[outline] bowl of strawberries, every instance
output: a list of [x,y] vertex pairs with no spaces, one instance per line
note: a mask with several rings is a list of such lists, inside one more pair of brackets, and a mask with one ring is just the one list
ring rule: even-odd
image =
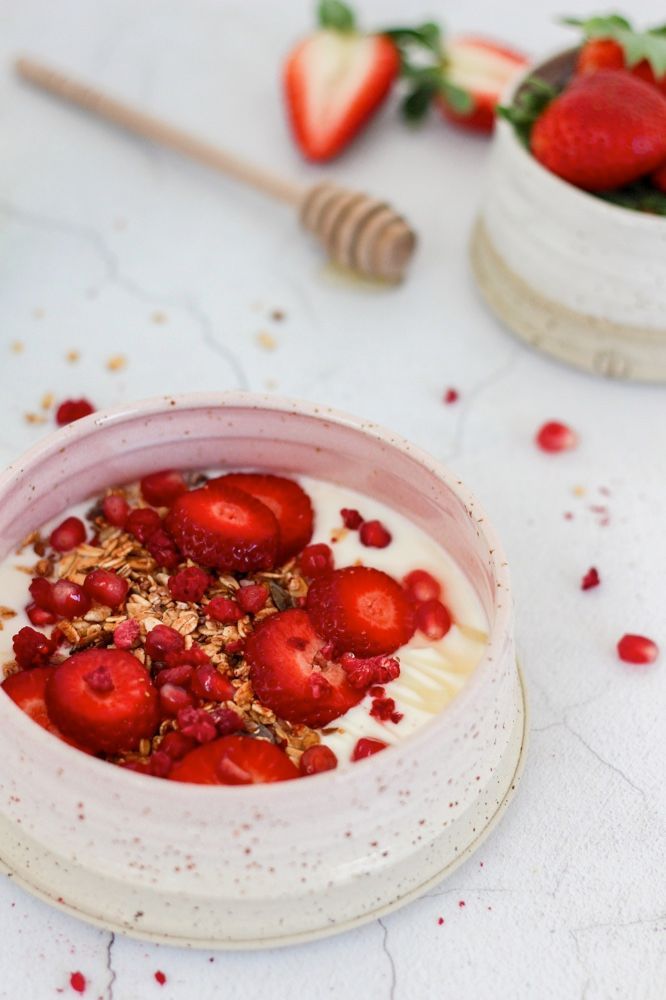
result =
[[513,614],[505,558],[479,506],[454,475],[389,431],[311,404],[246,394],[194,395],[154,400],[84,417],[62,428],[9,468],[0,479],[0,662],[4,671],[0,699],[0,860],[13,877],[51,903],[108,928],[175,944],[237,948],[284,944],[345,929],[410,900],[468,856],[501,816],[516,784],[524,749],[525,712],[513,638]]
[[625,18],[615,15],[573,23],[583,34],[582,44],[533,66],[507,93],[495,136],[490,176],[484,203],[472,237],[471,258],[477,285],[492,310],[510,330],[541,351],[576,367],[611,378],[666,382],[666,64],[666,36],[663,29],[636,31]]

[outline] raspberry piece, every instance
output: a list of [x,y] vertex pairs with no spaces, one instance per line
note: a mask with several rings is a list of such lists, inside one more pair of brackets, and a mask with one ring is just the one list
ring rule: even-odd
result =
[[535,440],[538,447],[545,452],[555,453],[573,449],[578,445],[578,435],[570,427],[560,422],[552,421],[544,424],[537,433]]
[[317,671],[312,671],[308,678],[308,682],[312,697],[316,700],[322,699],[330,697],[332,690],[331,684],[323,674]]
[[386,573],[369,567],[356,566],[334,571],[314,581],[309,589],[306,606],[317,632],[340,649],[352,652],[360,656],[373,656],[391,653],[409,641],[414,631],[414,611],[401,586]]
[[214,620],[222,624],[231,624],[236,622],[243,616],[240,608],[236,602],[226,597],[218,596],[212,599],[205,607],[206,614]]
[[198,567],[189,567],[168,578],[168,588],[174,600],[186,603],[197,603],[201,601],[207,589],[213,582],[210,576],[203,570]]
[[312,579],[319,577],[333,570],[334,568],[334,560],[333,553],[330,547],[322,542],[305,547],[299,556],[298,563],[301,571],[305,577]]
[[344,653],[340,658],[340,663],[347,675],[348,680],[352,687],[359,689],[364,689],[374,684],[386,684],[400,676],[400,666],[397,657],[379,656],[368,658],[357,657],[352,653]]
[[217,730],[214,722],[206,711],[192,707],[184,707],[177,714],[177,721],[181,732],[195,740],[199,744],[209,743],[217,738]]
[[438,600],[429,600],[417,606],[415,614],[416,627],[430,640],[436,641],[444,637],[450,629],[452,622],[448,609]]
[[65,735],[79,742],[94,752],[119,753],[137,749],[141,740],[153,736],[159,722],[157,693],[145,668],[131,653],[119,650],[98,648],[76,653],[58,666],[46,686],[46,704],[50,717]]
[[196,696],[206,700],[222,702],[233,701],[235,689],[229,679],[218,672],[211,662],[197,667],[192,674],[191,689]]
[[52,585],[48,580],[43,577],[34,577],[28,589],[34,603],[40,608],[45,611],[53,611]]
[[202,648],[198,644],[194,644],[190,649],[184,649],[180,651],[173,651],[166,654],[166,665],[172,668],[187,665],[193,668],[204,665],[210,664],[210,658]]
[[129,505],[124,497],[116,494],[108,494],[102,502],[102,512],[104,517],[108,523],[116,527],[124,528],[126,524],[130,510]]
[[83,584],[84,593],[94,601],[112,609],[118,608],[125,600],[129,587],[128,581],[113,572],[98,568],[91,571],[86,577]]
[[43,628],[56,622],[57,618],[55,614],[40,607],[34,603],[27,605],[25,610],[30,623],[38,628]]
[[52,548],[59,552],[67,552],[86,541],[86,531],[83,523],[78,517],[68,517],[52,531],[49,541]]
[[657,658],[659,651],[657,644],[652,640],[643,636],[632,634],[625,634],[619,641],[617,645],[618,655],[622,661],[634,664],[648,664],[654,662]]
[[195,741],[178,731],[169,731],[162,739],[159,745],[159,751],[166,754],[174,761],[180,759],[196,746]]
[[145,644],[145,650],[148,656],[153,660],[160,662],[165,662],[168,654],[173,653],[178,653],[184,649],[185,643],[183,636],[173,628],[162,624],[156,626],[147,634]]
[[581,581],[581,589],[585,591],[586,590],[591,589],[599,585],[601,581],[597,568],[591,567],[583,577]]
[[184,688],[171,683],[164,683],[159,688],[159,701],[161,713],[166,716],[177,717],[180,711],[193,705],[193,699],[190,693]]
[[141,492],[144,499],[148,504],[157,507],[171,506],[175,499],[187,490],[187,486],[181,473],[171,470],[165,470],[150,474],[141,479],[140,484]]
[[249,494],[229,485],[211,481],[207,486],[184,494],[177,498],[166,519],[167,529],[184,555],[204,566],[217,568],[229,572],[250,572],[263,569],[271,569],[275,564],[279,533],[277,521],[269,508]]
[[116,647],[123,650],[128,650],[137,644],[141,631],[139,623],[134,619],[129,619],[118,624],[114,630],[113,635],[113,640]]
[[161,527],[161,520],[158,513],[150,507],[132,509],[127,517],[125,525],[125,530],[143,544]]
[[299,772],[284,751],[268,741],[239,735],[229,735],[194,750],[174,765],[170,775],[171,780],[214,785],[226,784],[230,785],[275,782],[299,777]]
[[452,404],[458,401],[459,397],[459,392],[453,388],[449,388],[445,390],[443,397],[443,402],[448,405]]
[[341,508],[340,513],[344,525],[347,529],[356,530],[360,527],[363,522],[363,517],[357,509]]
[[312,536],[314,520],[313,508],[310,499],[300,485],[293,480],[283,477],[269,474],[233,473],[210,481],[209,485],[221,484],[245,491],[268,508],[275,516],[279,529],[278,545],[276,559],[279,566],[295,555],[309,542]]
[[380,521],[376,520],[372,520],[363,522],[359,530],[359,538],[362,544],[367,547],[384,548],[388,546],[392,540],[392,536]]
[[159,529],[152,533],[145,543],[147,549],[158,565],[169,570],[176,569],[181,561],[181,556],[176,546],[170,536],[163,529]]
[[150,772],[154,777],[164,778],[168,777],[173,765],[173,759],[166,753],[159,749],[151,754],[149,760],[150,768]]
[[193,667],[189,664],[181,664],[175,666],[169,667],[159,670],[154,679],[155,684],[158,689],[167,684],[171,684],[179,686],[188,687],[192,679]]
[[351,756],[351,761],[357,761],[373,755],[381,751],[387,747],[386,743],[380,740],[372,738],[362,738],[357,741]]
[[300,761],[300,770],[303,775],[310,775],[330,770],[337,768],[338,762],[336,755],[329,747],[321,744],[307,748],[302,755]]
[[402,581],[406,592],[410,600],[416,603],[421,603],[440,598],[442,589],[440,584],[431,574],[424,570],[416,569],[407,574]]
[[89,401],[84,398],[78,399],[69,399],[62,402],[57,408],[55,414],[55,421],[58,426],[63,426],[89,415],[95,412],[95,408]]
[[396,724],[403,718],[403,714],[396,711],[395,699],[383,697],[379,697],[373,699],[370,715],[382,721],[391,721]]
[[225,707],[219,707],[212,710],[209,714],[216,726],[217,731],[220,736],[224,736],[243,731],[245,728],[243,720],[239,714],[235,710]]
[[241,586],[238,591],[236,597],[239,606],[244,613],[249,614],[256,614],[265,607],[269,592],[265,584],[251,584],[247,586]]
[[90,599],[81,586],[64,578],[57,581],[52,587],[52,609],[57,615],[70,619],[83,617],[90,610],[91,604]]

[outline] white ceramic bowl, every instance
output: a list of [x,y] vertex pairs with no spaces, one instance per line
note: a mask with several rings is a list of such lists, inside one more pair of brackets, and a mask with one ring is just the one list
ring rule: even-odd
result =
[[[472,237],[471,260],[477,284],[494,313],[516,334],[540,350],[577,367],[609,377],[658,382],[666,381],[666,219],[615,206],[572,186],[545,169],[523,147],[510,124],[499,119],[494,138],[490,171],[481,213]],[[530,68],[505,95],[504,102],[510,104],[528,77],[533,75],[561,84],[571,72],[577,50],[571,49]]]
[[4,556],[31,529],[110,484],[128,481],[160,468],[240,466],[315,476],[362,490],[406,515],[449,550],[474,584],[490,622],[490,641],[482,662],[453,703],[416,735],[374,757],[304,780],[264,786],[208,787],[166,782],[116,768],[73,749],[35,725],[8,698],[0,697],[0,856],[5,866],[33,892],[105,927],[173,943],[209,947],[256,947],[285,943],[334,932],[373,917],[413,897],[472,850],[503,809],[515,782],[524,739],[523,697],[513,646],[513,616],[507,570],[501,547],[475,501],[455,477],[406,442],[377,427],[309,404],[241,394],[158,399],[88,417],[55,433],[13,465],[0,479],[0,556]]

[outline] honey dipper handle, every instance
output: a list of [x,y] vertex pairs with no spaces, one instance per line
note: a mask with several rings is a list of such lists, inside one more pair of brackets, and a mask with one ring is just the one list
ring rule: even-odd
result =
[[228,175],[277,199],[300,205],[304,192],[300,187],[272,174],[162,120],[101,92],[95,88],[77,81],[64,74],[28,57],[21,57],[16,62],[16,71],[24,79],[50,93],[137,135],[177,151],[194,160]]

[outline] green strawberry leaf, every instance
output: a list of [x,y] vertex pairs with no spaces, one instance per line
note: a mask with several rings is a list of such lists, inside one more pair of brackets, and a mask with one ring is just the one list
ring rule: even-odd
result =
[[508,121],[513,127],[520,141],[528,148],[533,125],[551,101],[557,96],[558,92],[554,87],[537,77],[530,77],[520,89],[511,106],[498,106],[497,111],[498,115]]
[[335,30],[347,33],[355,31],[355,17],[353,11],[345,4],[339,0],[320,0],[318,8],[318,22],[321,27]]
[[410,91],[403,100],[401,107],[402,114],[405,120],[411,124],[418,124],[424,120],[428,112],[434,96],[437,92],[437,85],[426,80],[418,83]]
[[627,66],[631,68],[645,59],[651,67],[656,77],[660,78],[666,74],[666,26],[662,25],[643,32],[634,30],[629,22],[619,15],[611,15],[607,17],[595,17],[585,20],[566,18],[563,23],[581,28],[586,39],[607,39],[616,41],[622,48]]
[[442,33],[440,28],[435,22],[427,22],[414,28],[406,27],[391,28],[380,32],[393,39],[400,51],[407,50],[412,46],[420,46],[440,57],[442,45]]
[[633,210],[662,216],[666,216],[666,194],[653,187],[648,180],[641,180],[625,188],[597,194],[601,199],[616,205]]
[[440,83],[439,89],[447,104],[455,113],[462,115],[468,115],[472,113],[475,103],[470,93],[462,88],[451,83],[444,79]]

